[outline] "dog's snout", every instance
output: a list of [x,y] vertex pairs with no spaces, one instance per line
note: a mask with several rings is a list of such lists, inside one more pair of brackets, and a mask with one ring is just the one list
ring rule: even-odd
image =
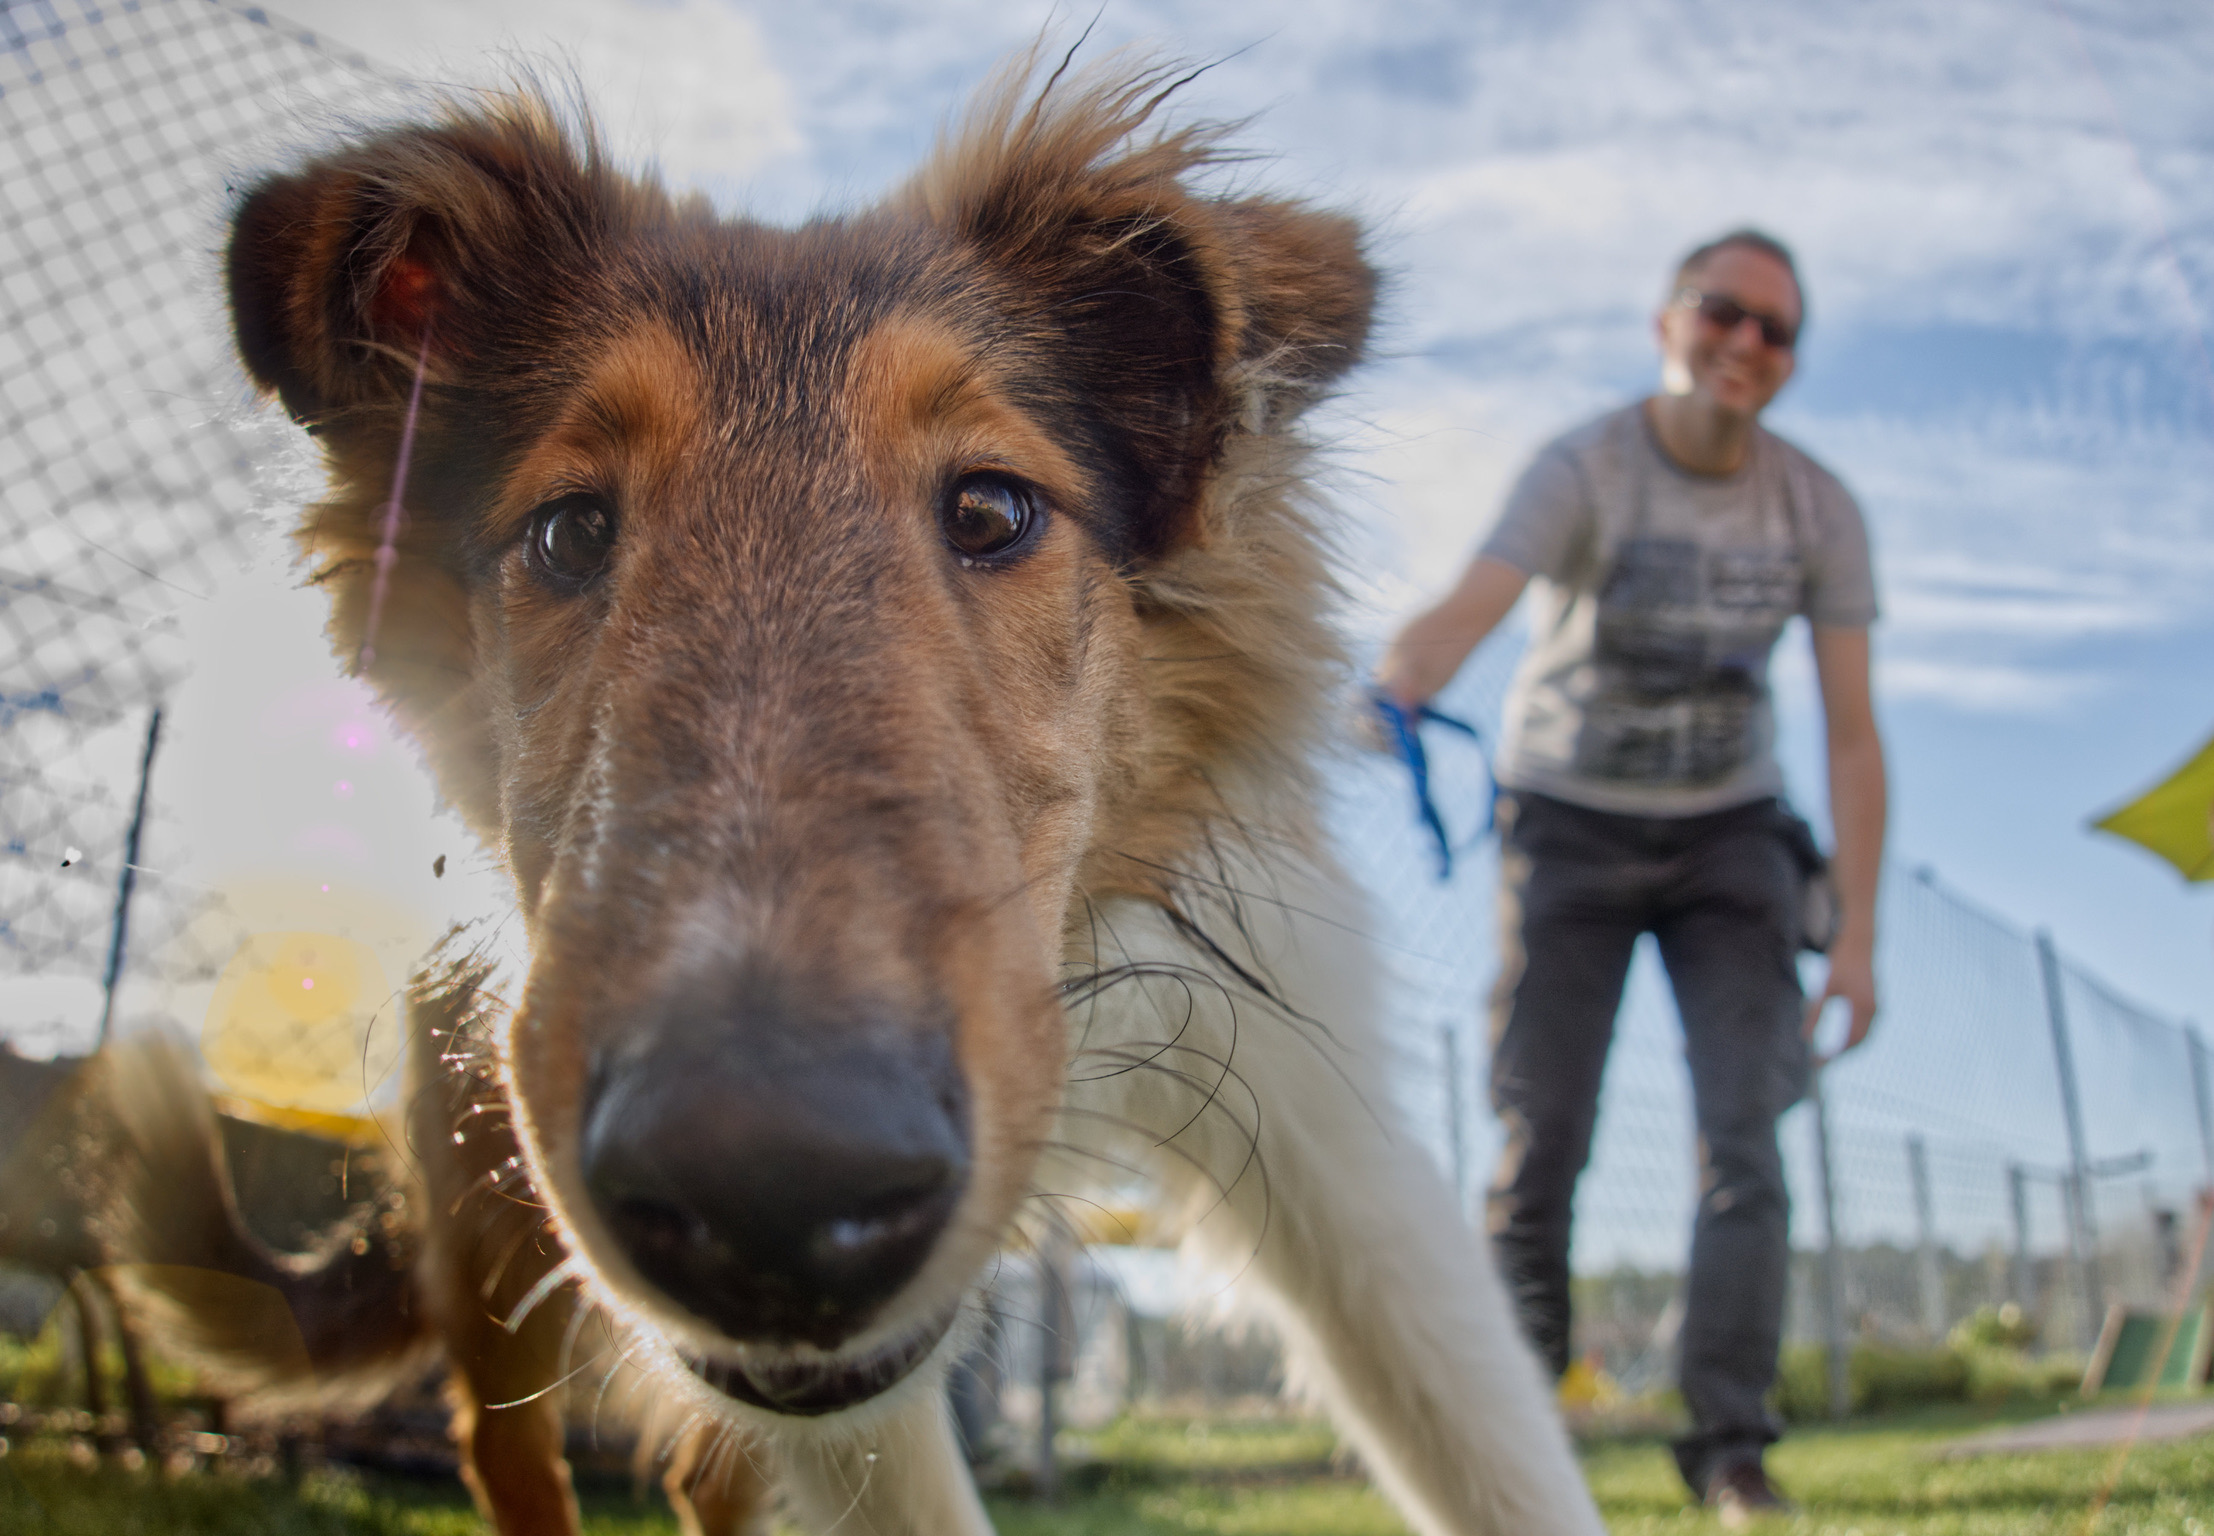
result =
[[965,1089],[945,1031],[813,1031],[785,1021],[707,1019],[655,1031],[662,1043],[612,1058],[597,1075],[586,1108],[582,1152],[589,1197],[638,1273],[680,1306],[735,1340],[836,1346],[860,1331],[921,1270],[966,1188],[969,1156]]

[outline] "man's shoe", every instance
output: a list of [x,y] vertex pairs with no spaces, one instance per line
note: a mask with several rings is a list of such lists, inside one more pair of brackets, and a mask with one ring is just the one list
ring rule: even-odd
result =
[[1704,1503],[1715,1511],[1722,1526],[1729,1530],[1747,1529],[1758,1517],[1771,1515],[1782,1516],[1793,1512],[1794,1506],[1771,1484],[1759,1459],[1742,1459],[1723,1464],[1707,1480]]

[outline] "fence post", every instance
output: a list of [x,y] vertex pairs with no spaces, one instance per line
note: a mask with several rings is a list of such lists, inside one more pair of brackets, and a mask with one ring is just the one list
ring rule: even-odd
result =
[[1909,1133],[1905,1142],[1918,1228],[1917,1266],[1923,1327],[1933,1345],[1943,1341],[1947,1324],[1943,1277],[1938,1254],[1934,1206],[1925,1142],[1919,1133]]
[[1443,1026],[1444,1069],[1446,1080],[1449,1149],[1457,1210],[1465,1220],[1468,1214],[1465,1108],[1458,1031],[1451,1021]]
[[2077,1345],[2087,1353],[2093,1348],[2104,1314],[2097,1260],[2097,1242],[2088,1156],[2066,1011],[2063,974],[2049,931],[2040,928],[2035,936],[2070,1149],[2070,1167],[2064,1183],[2065,1205],[2070,1227],[2071,1260],[2080,1304],[2077,1314]]
[[103,1003],[94,1049],[105,1048],[112,1029],[118,988],[126,953],[128,921],[148,804],[151,772],[159,740],[163,710],[156,704],[150,715],[145,741],[133,815],[127,832],[103,982]]
[[1823,1085],[1824,1069],[1818,1066],[1811,1076],[1809,1093],[1812,1103],[1824,1228],[1824,1322],[1828,1367],[1829,1409],[1832,1419],[1845,1419],[1850,1411],[1849,1350],[1845,1324],[1845,1264],[1839,1229],[1831,1140]]
[[2010,1163],[2007,1169],[2010,1202],[2014,1233],[2014,1244],[2012,1285],[2013,1299],[2026,1316],[2035,1317],[2036,1305],[2034,1272],[2031,1264],[2026,1170],[2020,1163]]
[[1038,1367],[1038,1440],[1034,1487],[1039,1497],[1050,1502],[1058,1495],[1058,1466],[1055,1442],[1058,1434],[1057,1388],[1071,1373],[1075,1316],[1071,1286],[1071,1260],[1074,1244],[1058,1219],[1051,1224],[1036,1246],[1035,1255],[1038,1268],[1041,1334]]
[[2207,1048],[2194,1023],[2186,1023],[2183,1030],[2190,1067],[2207,1186],[2214,1189],[2214,1089],[2210,1089]]

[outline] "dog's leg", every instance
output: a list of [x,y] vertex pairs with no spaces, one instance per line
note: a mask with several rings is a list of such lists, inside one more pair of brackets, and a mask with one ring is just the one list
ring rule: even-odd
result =
[[446,996],[419,1000],[411,1012],[409,1139],[422,1189],[423,1248],[416,1265],[418,1297],[434,1319],[448,1356],[454,1433],[465,1477],[484,1517],[501,1536],[576,1536],[579,1516],[563,1451],[562,1377],[569,1370],[574,1296],[560,1284],[563,1253],[521,1172],[520,1154],[501,1099],[466,1093],[443,1058],[465,998]]
[[803,1435],[778,1435],[775,1447],[780,1482],[803,1529],[820,1536],[991,1536],[991,1525],[981,1505],[941,1392],[935,1379],[910,1381],[902,1402],[860,1427],[829,1426]]
[[672,1450],[662,1482],[683,1536],[770,1536],[773,1492],[764,1463],[765,1448],[742,1431],[726,1425],[700,1423],[682,1432]]
[[465,1477],[483,1514],[501,1536],[573,1536],[580,1524],[564,1452],[561,1381],[572,1304],[567,1293],[545,1297],[511,1330],[506,1326],[538,1285],[554,1272],[560,1254],[540,1249],[539,1210],[502,1201],[506,1210],[461,1209],[456,1218],[474,1241],[452,1258],[469,1258],[439,1278],[442,1296],[435,1302],[451,1368],[452,1425]]
[[1230,879],[1256,896],[1210,914],[1195,902],[1197,925],[1288,1006],[1274,1006],[1151,913],[1116,907],[1109,925],[1127,956],[1213,969],[1224,987],[1120,986],[1101,999],[1096,1017],[1077,1012],[1067,1135],[1121,1120],[1166,1138],[1164,1172],[1183,1181],[1199,1216],[1190,1240],[1281,1326],[1296,1377],[1323,1399],[1379,1483],[1423,1536],[1597,1536],[1602,1530],[1536,1361],[1519,1336],[1485,1242],[1455,1207],[1448,1184],[1409,1130],[1394,1119],[1363,911],[1347,889],[1326,877],[1274,869],[1233,872]]
[[457,1373],[453,1385],[454,1410],[451,1424],[461,1453],[462,1473],[482,1513],[501,1536],[570,1536],[579,1530],[579,1515],[562,1451],[562,1426],[558,1402],[550,1399],[519,1406],[491,1408],[482,1405],[477,1380]]
[[94,1283],[88,1271],[80,1271],[69,1281],[69,1293],[76,1317],[79,1349],[84,1375],[86,1411],[93,1421],[93,1435],[96,1444],[104,1444],[106,1408],[105,1384],[102,1367],[99,1325],[93,1302]]
[[114,1323],[122,1360],[132,1439],[142,1453],[152,1456],[157,1448],[159,1422],[157,1406],[134,1324],[109,1283],[101,1273],[94,1271],[84,1277],[100,1294]]

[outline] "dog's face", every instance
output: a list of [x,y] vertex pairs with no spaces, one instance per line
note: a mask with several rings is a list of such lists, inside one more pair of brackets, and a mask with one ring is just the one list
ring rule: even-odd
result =
[[1058,1099],[1065,1045],[1055,977],[1064,923],[1083,892],[1151,887],[1196,824],[1208,772],[1239,752],[1236,703],[1172,698],[1155,652],[1194,641],[1149,584],[1208,545],[1210,489],[1241,437],[1271,431],[1359,355],[1373,287],[1347,222],[1282,203],[1203,200],[1178,181],[1205,151],[1190,135],[1120,153],[1145,111],[1126,84],[1025,113],[1007,96],[899,197],[871,213],[785,231],[725,221],[616,174],[528,101],[383,134],[256,188],[239,211],[229,258],[236,331],[248,369],[327,445],[335,492],[301,533],[334,599],[334,633],[423,744],[445,791],[509,863],[534,942],[528,985],[501,1047],[533,1180],[607,1296],[654,1323],[730,1395],[782,1413],[830,1412],[874,1396],[927,1355],[1016,1210]]

